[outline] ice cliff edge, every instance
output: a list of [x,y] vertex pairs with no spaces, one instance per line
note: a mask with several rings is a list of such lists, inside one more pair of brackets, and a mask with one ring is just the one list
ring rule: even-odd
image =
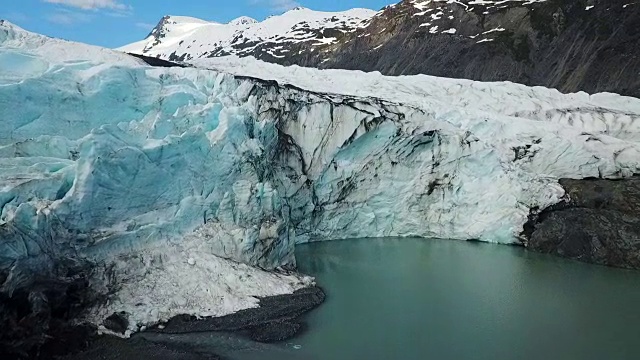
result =
[[560,177],[624,177],[640,172],[640,100],[609,94],[562,94],[553,90],[506,83],[481,83],[424,76],[390,78],[379,74],[280,67],[247,59],[223,58],[199,65],[218,70],[191,68],[153,68],[126,54],[39,36],[4,23],[0,25],[0,169],[0,266],[6,291],[19,289],[35,274],[45,272],[60,259],[86,259],[104,267],[104,272],[92,275],[92,281],[108,289],[109,302],[87,315],[97,323],[116,310],[132,314],[132,328],[177,314],[218,315],[255,305],[252,296],[291,292],[311,280],[262,270],[294,266],[293,245],[298,242],[356,237],[415,236],[517,243],[532,208],[544,208],[561,200],[565,194],[557,181]]

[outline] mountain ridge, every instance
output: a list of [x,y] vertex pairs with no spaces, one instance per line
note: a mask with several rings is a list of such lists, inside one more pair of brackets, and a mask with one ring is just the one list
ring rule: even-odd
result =
[[376,12],[366,9],[353,9],[341,12],[321,12],[299,7],[276,16],[272,16],[260,22],[248,17],[240,17],[226,24],[211,22],[195,18],[175,16],[165,16],[144,40],[121,47],[119,50],[149,56],[158,57],[171,61],[186,61],[198,58],[230,55],[262,57],[285,58],[286,53],[291,51],[297,44],[306,43],[306,49],[312,51],[314,46],[318,46],[336,41],[346,33],[354,31]]
[[[629,0],[606,1],[602,0],[512,0],[500,1],[478,0],[404,0],[379,11],[362,11],[351,16],[348,12],[334,13],[321,13],[306,9],[281,14],[290,20],[278,35],[268,38],[235,39],[226,48],[201,41],[198,37],[173,38],[174,43],[189,40],[192,44],[140,47],[141,43],[120,49],[172,61],[192,61],[196,59],[232,55],[251,56],[264,61],[285,65],[369,71],[379,71],[386,75],[408,75],[421,74],[484,81],[511,81],[527,85],[551,87],[564,92],[612,92],[640,98],[640,32],[636,24],[640,23],[640,3]],[[314,22],[315,26],[305,25],[307,14],[324,14],[324,21],[340,15],[342,21]],[[245,33],[233,33],[241,37]]]

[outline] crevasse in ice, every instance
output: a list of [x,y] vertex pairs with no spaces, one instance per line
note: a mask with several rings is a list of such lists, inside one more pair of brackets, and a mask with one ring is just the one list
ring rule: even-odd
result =
[[[132,327],[184,312],[212,316],[254,305],[253,295],[289,292],[311,280],[264,273],[220,258],[268,269],[295,264],[293,244],[306,241],[360,237],[415,236],[514,243],[532,208],[545,208],[565,196],[557,181],[558,177],[618,177],[640,172],[640,101],[611,94],[592,96],[584,94],[562,95],[556,91],[507,83],[486,84],[421,76],[394,78],[356,72],[290,69],[254,62],[241,64],[224,70],[289,83],[293,86],[198,68],[152,68],[126,54],[34,35],[5,22],[0,27],[0,269],[10,273],[3,288],[7,289],[59,258],[82,257],[115,264],[122,290],[110,305],[97,311],[96,319],[124,309],[135,314]],[[215,272],[217,279],[203,288],[202,283]],[[138,303],[148,304],[144,309],[132,306]],[[253,280],[241,274],[253,273]]]

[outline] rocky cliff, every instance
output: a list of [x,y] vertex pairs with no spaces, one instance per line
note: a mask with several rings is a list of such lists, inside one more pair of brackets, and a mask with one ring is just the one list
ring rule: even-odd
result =
[[487,81],[507,81],[556,88],[564,92],[585,91],[591,93],[607,91],[640,97],[640,5],[630,0],[558,0],[536,1],[424,1],[408,0],[387,8],[373,18],[368,26],[353,34],[352,38],[332,47],[328,61],[301,61],[303,65],[376,71],[391,75],[424,74]]
[[525,226],[527,239],[525,243],[528,248],[540,252],[554,254],[586,262],[612,266],[640,269],[640,176],[629,179],[621,180],[587,179],[583,180],[563,179],[559,182],[566,190],[566,200],[551,207],[531,217],[531,221]]

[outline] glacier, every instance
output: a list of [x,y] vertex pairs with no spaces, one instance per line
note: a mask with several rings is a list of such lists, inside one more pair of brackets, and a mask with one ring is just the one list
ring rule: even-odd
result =
[[313,283],[313,279],[288,271],[295,267],[294,245],[301,242],[366,237],[424,237],[516,244],[530,213],[559,202],[565,195],[558,178],[623,178],[640,172],[640,100],[613,94],[562,94],[555,90],[508,83],[487,83],[422,76],[386,77],[377,73],[285,67],[237,57],[194,60],[193,67],[155,68],[121,52],[44,37],[0,21],[0,237],[0,273],[7,273],[1,291],[9,293],[28,284],[35,274],[48,272],[59,259],[88,259],[104,266],[91,281],[109,295],[107,301],[89,312],[87,319],[98,324],[112,313],[124,311],[131,315],[130,331],[184,313],[201,316],[222,315],[258,304],[255,296],[289,293]]

